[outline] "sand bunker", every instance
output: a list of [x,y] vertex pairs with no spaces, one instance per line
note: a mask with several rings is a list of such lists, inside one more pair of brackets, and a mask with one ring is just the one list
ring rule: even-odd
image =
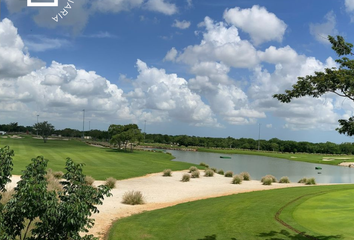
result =
[[[177,171],[172,173],[172,177],[162,177],[162,173],[149,174],[147,176],[117,181],[116,188],[111,191],[114,196],[104,199],[103,205],[97,206],[100,212],[92,216],[95,220],[95,225],[89,232],[102,239],[104,234],[108,232],[110,226],[115,220],[145,211],[148,211],[163,208],[181,203],[203,199],[214,197],[223,196],[239,193],[280,188],[302,186],[306,185],[296,183],[286,184],[273,183],[269,186],[262,185],[260,181],[256,180],[248,181],[244,181],[239,185],[231,184],[232,178],[227,178],[222,175],[216,174],[212,177],[204,177],[204,171],[201,171],[201,177],[196,179],[191,179],[190,182],[181,182],[182,175],[189,171]],[[127,205],[121,203],[123,194],[132,190],[137,191],[141,191],[145,199],[146,204],[133,206]],[[7,189],[13,188],[21,177],[13,175],[13,182],[8,185]],[[94,185],[104,184],[104,181],[96,181]]]

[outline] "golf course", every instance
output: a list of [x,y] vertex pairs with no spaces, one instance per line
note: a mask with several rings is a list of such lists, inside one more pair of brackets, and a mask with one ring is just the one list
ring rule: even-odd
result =
[[[354,205],[353,201],[354,195],[353,185],[348,184],[340,185],[306,186],[260,191],[248,192],[214,198],[188,202],[165,208],[149,211],[116,220],[105,235],[105,239],[113,240],[120,239],[128,240],[145,239],[190,239],[194,240],[253,239],[353,239],[354,233],[352,226],[354,219],[352,212]],[[166,169],[176,171],[188,169],[192,164],[172,161],[173,156],[160,152],[140,151],[126,152],[108,148],[92,146],[77,140],[68,140],[58,139],[48,140],[46,144],[40,139],[36,139],[31,136],[24,135],[20,137],[9,137],[0,139],[0,146],[8,145],[15,151],[13,175],[20,175],[22,170],[30,163],[30,159],[40,155],[49,160],[48,166],[54,171],[64,171],[65,160],[68,156],[78,163],[84,163],[84,174],[91,176],[97,180],[104,180],[109,177],[113,177],[119,180],[140,177],[152,173],[159,173]],[[323,156],[307,154],[315,161],[319,161]],[[118,190],[120,186],[118,182]]]

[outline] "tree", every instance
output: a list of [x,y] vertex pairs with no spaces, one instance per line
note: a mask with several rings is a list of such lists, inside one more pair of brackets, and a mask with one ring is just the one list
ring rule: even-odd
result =
[[112,136],[110,142],[110,143],[114,145],[118,145],[119,150],[123,144],[126,152],[126,150],[127,146],[129,142],[131,145],[131,152],[132,150],[132,143],[135,141],[141,141],[142,137],[142,135],[141,131],[136,124],[120,125],[116,125],[112,124],[111,126],[110,124],[108,131],[110,136],[111,135]]
[[[69,158],[67,158],[66,165],[66,172],[63,177],[66,180],[61,182],[63,189],[62,191],[48,191],[47,188],[46,172],[47,162],[49,162],[40,156],[32,159],[31,164],[28,165],[16,187],[15,192],[10,201],[0,208],[0,240],[7,240],[13,239],[44,240],[50,239],[61,240],[66,240],[70,239],[74,240],[86,240],[97,239],[90,235],[83,236],[82,232],[86,232],[94,225],[94,220],[89,218],[92,214],[98,212],[96,205],[100,205],[105,196],[111,196],[110,189],[106,186],[102,185],[95,188],[86,184],[82,169],[83,164],[76,164]],[[7,148],[0,153],[0,163],[7,163],[7,168],[11,165],[9,160],[12,152]],[[7,169],[3,174],[8,180],[9,173]],[[36,223],[31,225],[33,221],[39,219]],[[29,230],[32,226],[34,230]]]
[[54,131],[54,126],[46,121],[42,122],[40,122],[33,125],[33,127],[37,132],[38,130],[39,135],[41,135],[43,139],[44,143],[46,143],[47,139]]
[[[273,97],[284,103],[289,103],[294,98],[299,98],[305,96],[311,96],[317,98],[327,93],[333,93],[341,97],[347,98],[354,101],[354,61],[345,56],[353,55],[352,50],[353,44],[345,42],[344,38],[340,36],[335,37],[327,36],[332,45],[332,49],[336,52],[339,57],[344,56],[336,61],[339,65],[339,68],[327,68],[322,72],[317,72],[313,75],[309,75],[304,77],[298,77],[297,83],[292,86],[293,90],[286,90],[284,94],[275,94]],[[349,136],[354,136],[354,116],[347,120],[343,119],[338,120],[340,127],[335,129],[341,134],[345,134]]]

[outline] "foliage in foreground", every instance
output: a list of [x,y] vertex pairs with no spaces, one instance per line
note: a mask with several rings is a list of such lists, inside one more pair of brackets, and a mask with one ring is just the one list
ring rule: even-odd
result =
[[307,179],[305,184],[308,185],[316,185],[316,182],[314,178],[310,178],[308,179]]
[[276,183],[277,181],[277,179],[272,175],[267,175],[263,177],[262,176],[261,181],[263,184],[264,180],[268,178],[271,179],[272,182]]
[[144,199],[142,193],[139,191],[129,191],[124,194],[123,197],[122,203],[132,205],[144,204]]
[[243,178],[243,180],[248,181],[251,179],[250,176],[251,175],[247,172],[241,172],[240,174]]
[[110,189],[111,189],[115,188],[116,182],[118,180],[114,179],[116,178],[110,177],[106,179],[105,186],[106,186]]
[[[96,239],[91,235],[78,234],[81,232],[85,233],[93,226],[94,220],[89,218],[92,214],[98,212],[96,205],[100,205],[105,196],[111,196],[108,187],[102,185],[95,188],[87,185],[85,181],[85,176],[82,172],[82,168],[83,164],[76,164],[68,157],[66,161],[66,173],[63,175],[64,181],[60,182],[62,185],[62,191],[48,190],[47,175],[46,169],[48,161],[40,156],[31,160],[31,162],[23,172],[21,179],[15,188],[11,199],[4,205],[0,204],[0,240],[21,239],[40,240],[53,239],[62,240],[73,239],[77,240],[82,239]],[[13,151],[9,147],[5,147],[0,150],[0,190],[6,191],[4,183],[8,183],[11,177]]]
[[197,171],[193,171],[191,174],[191,178],[199,178],[200,177],[200,173],[199,170],[195,170]]
[[290,183],[290,181],[288,177],[286,176],[285,176],[281,177],[281,179],[279,181],[279,183]]
[[229,171],[225,172],[224,176],[227,177],[232,177],[233,176],[233,172],[232,171]]
[[268,177],[263,177],[265,178],[262,178],[263,185],[271,185],[273,181],[272,178]]
[[207,177],[213,177],[214,173],[214,171],[210,169],[206,169],[208,170],[205,170],[204,176]]

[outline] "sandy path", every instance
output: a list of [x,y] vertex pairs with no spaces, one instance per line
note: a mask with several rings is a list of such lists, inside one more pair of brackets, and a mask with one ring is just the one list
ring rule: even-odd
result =
[[[189,182],[181,182],[182,175],[188,171],[173,172],[172,177],[162,177],[162,173],[151,174],[143,177],[129,179],[125,180],[117,181],[116,188],[112,190],[113,196],[105,199],[103,205],[97,207],[101,212],[92,216],[96,219],[94,227],[89,232],[102,239],[104,235],[114,221],[120,218],[147,211],[163,208],[185,202],[208,198],[229,195],[238,193],[262,190],[300,186],[305,185],[296,183],[286,184],[275,183],[270,186],[264,186],[258,181],[245,181],[240,185],[231,184],[231,178],[227,178],[221,175],[215,174],[214,177],[203,177],[203,172],[201,172],[201,178],[197,179],[193,179]],[[133,206],[127,205],[121,203],[123,194],[128,191],[142,191],[146,204]],[[97,182],[94,184],[101,184],[104,182]]]
[[[257,180],[247,181],[243,181],[241,185],[235,185],[230,183],[233,178],[227,178],[221,175],[215,174],[214,177],[203,177],[205,172],[201,171],[201,177],[196,179],[191,179],[190,182],[181,182],[182,175],[188,171],[186,170],[173,172],[172,177],[162,177],[162,173],[150,174],[146,176],[117,181],[116,188],[111,191],[114,196],[104,199],[103,205],[97,206],[100,212],[92,216],[95,220],[95,225],[89,232],[103,240],[104,234],[108,232],[109,228],[113,222],[120,218],[147,211],[163,208],[185,202],[246,192],[299,186],[304,186],[306,185],[296,183],[286,184],[273,183],[271,186],[264,186]],[[121,203],[123,194],[128,191],[142,191],[146,204],[132,206]],[[12,189],[20,178],[19,176],[13,176],[12,181],[7,187],[7,189]],[[96,180],[95,185],[99,185],[105,182]]]

